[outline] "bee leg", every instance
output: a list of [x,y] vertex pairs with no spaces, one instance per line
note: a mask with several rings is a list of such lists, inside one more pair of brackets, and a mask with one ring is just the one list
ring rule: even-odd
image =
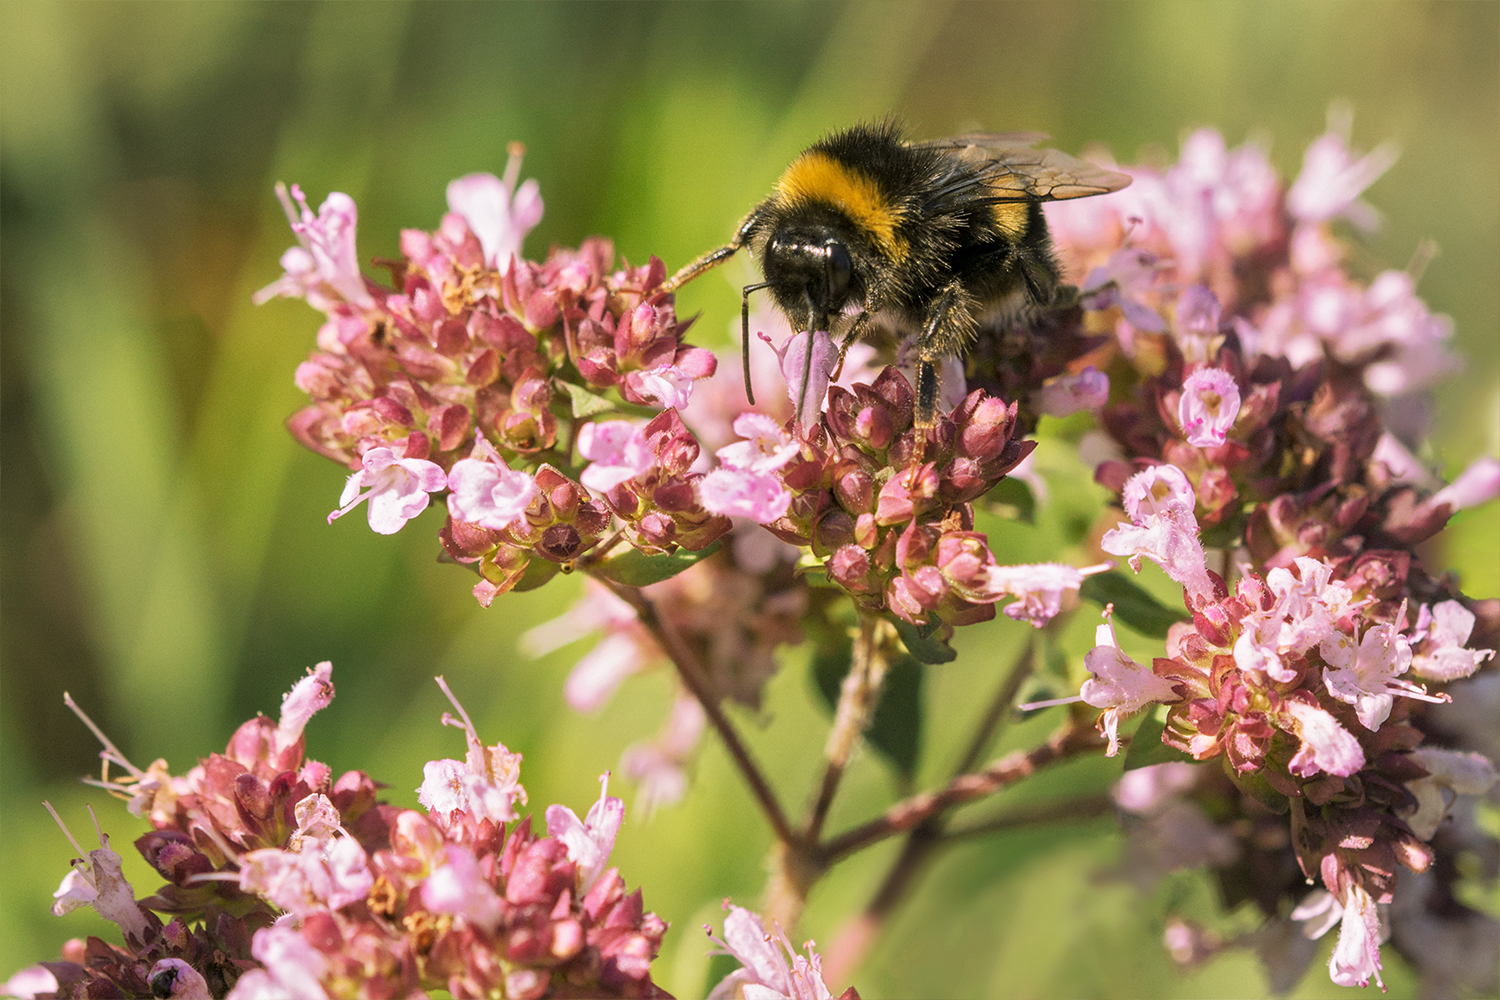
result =
[[660,291],[671,292],[703,273],[715,267],[735,254],[742,246],[737,243],[731,243],[701,255],[673,275],[659,287]]
[[962,356],[972,338],[976,322],[977,303],[971,292],[957,279],[944,287],[931,304],[918,343],[919,358],[916,373],[915,423],[919,433],[919,444],[925,441],[928,431],[935,425],[940,383],[936,364],[949,355]]
[[848,350],[859,338],[868,322],[869,314],[866,310],[857,316],[848,333],[842,338],[838,360],[835,368],[830,376],[830,382],[836,382],[841,376]]
[[694,278],[715,267],[734,255],[748,243],[751,235],[761,219],[764,204],[751,210],[740,222],[733,238],[728,244],[703,254],[679,270],[660,287],[661,291],[672,292]]

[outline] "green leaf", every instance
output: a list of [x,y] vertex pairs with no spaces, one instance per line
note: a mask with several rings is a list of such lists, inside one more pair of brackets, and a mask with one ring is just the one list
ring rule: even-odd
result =
[[1036,501],[1031,489],[1019,479],[1004,478],[984,496],[982,503],[988,511],[996,516],[1033,525],[1035,519]]
[[[864,739],[877,753],[888,761],[905,780],[913,779],[920,759],[923,731],[922,692],[923,666],[909,655],[894,659],[888,670],[882,694]],[[811,665],[815,686],[825,707],[831,714],[836,708],[843,683],[852,663],[852,642],[846,637],[839,641],[821,646],[814,654]]]
[[553,385],[561,385],[570,397],[572,417],[581,418],[609,412],[616,412],[619,408],[617,404],[604,397],[597,395],[578,385],[560,380],[555,380]]
[[924,671],[922,664],[912,657],[898,657],[890,665],[881,699],[875,711],[871,726],[865,737],[872,747],[889,760],[901,775],[908,780],[914,778],[921,754],[923,731],[922,686]]
[[533,558],[515,585],[510,589],[514,592],[522,592],[540,588],[556,575],[560,565],[541,558]]
[[1179,761],[1192,763],[1193,759],[1189,754],[1163,743],[1161,738],[1164,731],[1164,721],[1154,712],[1149,712],[1132,737],[1124,758],[1124,770],[1128,771],[1155,764]]
[[632,549],[620,555],[597,564],[594,570],[609,579],[628,586],[642,587],[671,578],[718,551],[720,543],[716,541],[696,552],[680,549],[672,553],[651,555]]
[[1189,619],[1190,615],[1184,608],[1172,609],[1162,604],[1135,582],[1114,571],[1091,576],[1085,579],[1080,591],[1081,596],[1102,606],[1113,603],[1115,617],[1143,635],[1164,639],[1172,623]]
[[1223,758],[1225,772],[1237,787],[1274,813],[1284,814],[1290,811],[1290,802],[1287,796],[1274,788],[1260,771],[1238,772],[1228,761],[1227,754]]
[[837,705],[843,680],[851,666],[853,645],[851,637],[845,634],[840,637],[820,644],[814,653],[811,663],[813,680],[827,710],[831,713]]
[[[946,636],[935,638],[943,627],[943,622],[934,621],[922,626],[913,625],[895,616],[889,618],[895,626],[908,652],[919,662],[927,664],[938,664],[950,662],[957,658],[957,654],[948,643]],[[951,636],[951,629],[947,634]]]

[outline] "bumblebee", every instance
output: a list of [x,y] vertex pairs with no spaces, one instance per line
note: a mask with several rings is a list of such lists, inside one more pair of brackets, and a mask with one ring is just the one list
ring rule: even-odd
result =
[[[840,330],[843,350],[872,328],[883,327],[916,337],[916,423],[921,429],[933,426],[939,387],[937,364],[947,356],[964,356],[981,324],[1012,322],[1034,311],[1060,304],[1065,295],[1041,203],[1107,193],[1127,186],[1130,178],[1052,150],[1032,148],[1047,137],[1039,133],[974,133],[925,142],[908,142],[896,122],[886,121],[836,131],[806,150],[785,169],[773,193],[744,216],[730,242],[697,258],[667,281],[672,290],[748,247],[761,265],[764,281],[742,289],[742,325],[746,395],[751,402],[748,305],[750,292],[768,289],[796,332]],[[812,355],[808,350],[797,408],[800,423]]]

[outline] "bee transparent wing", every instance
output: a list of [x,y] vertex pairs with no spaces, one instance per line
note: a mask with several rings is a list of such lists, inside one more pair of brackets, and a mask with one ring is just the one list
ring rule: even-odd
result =
[[913,144],[917,147],[943,152],[944,173],[937,178],[929,208],[940,212],[945,205],[1062,200],[1108,193],[1129,185],[1130,177],[1052,149],[1036,148],[1036,144],[1049,138],[1043,133],[1018,132],[1014,133],[973,133]]

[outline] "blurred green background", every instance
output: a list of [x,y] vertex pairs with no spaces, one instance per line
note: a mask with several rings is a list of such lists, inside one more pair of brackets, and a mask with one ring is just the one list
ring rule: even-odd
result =
[[[393,802],[414,806],[422,761],[460,753],[432,675],[444,672],[488,739],[521,751],[533,809],[562,801],[582,813],[625,745],[653,734],[666,714],[669,680],[660,672],[630,683],[601,715],[582,719],[561,705],[561,684],[584,643],[531,663],[514,649],[521,630],[561,611],[579,591],[571,579],[478,610],[466,574],[434,562],[439,514],[427,514],[394,538],[373,535],[358,516],[326,525],[346,472],[294,445],[281,423],[301,402],[291,373],[310,348],[319,316],[296,301],[250,306],[292,239],[271,192],[275,180],[301,183],[315,206],[332,189],[358,200],[360,256],[396,256],[399,228],[436,226],[449,178],[504,166],[506,143],[521,140],[548,207],[529,253],[604,232],[633,263],[659,254],[671,269],[720,241],[796,152],[827,129],[895,110],[923,137],[976,128],[1045,130],[1064,151],[1102,142],[1127,162],[1153,149],[1170,156],[1187,128],[1217,125],[1233,145],[1258,135],[1290,177],[1334,97],[1353,103],[1357,148],[1395,139],[1404,156],[1368,194],[1386,219],[1358,256],[1358,268],[1403,267],[1425,237],[1441,249],[1419,286],[1433,309],[1453,315],[1467,366],[1436,401],[1433,463],[1449,476],[1500,445],[1500,5],[1493,3],[1193,3],[156,4],[6,2],[0,9],[0,331],[3,418],[0,574],[0,979],[100,926],[88,912],[52,918],[49,898],[73,853],[39,804],[50,797],[82,840],[92,837],[83,803],[93,802],[142,893],[154,885],[128,843],[142,831],[121,805],[73,780],[96,769],[96,743],[61,703],[69,689],[140,766],[162,755],[180,772],[257,710],[275,715],[281,695],[309,664],[331,658],[339,697],[308,729],[310,755],[388,781]],[[1145,896],[1110,874],[1120,848],[1113,820],[977,840],[944,855],[852,980],[865,996],[1249,996],[1266,992],[1260,968],[1239,953],[1181,975],[1161,956],[1161,916],[1170,908],[1208,916],[1213,894],[1196,876],[1175,877]],[[614,860],[674,928],[654,975],[679,997],[703,994],[710,968],[699,929],[726,895],[754,906],[770,836],[711,737],[685,805],[628,817]],[[1004,622],[961,636],[959,663],[932,672],[925,781],[937,781],[1025,631]],[[747,732],[794,810],[809,795],[824,729],[801,652],[793,652]],[[1472,596],[1500,593],[1500,530],[1494,506],[1461,515],[1431,557],[1459,570]],[[842,919],[863,903],[894,852],[889,844],[838,869],[814,894],[799,935],[830,943]],[[726,344],[736,305],[736,272],[686,289],[680,311],[704,310],[695,342]],[[1017,562],[1050,556],[1091,501],[1085,495],[1006,535]],[[829,827],[836,831],[884,807],[891,776],[869,755],[856,764]],[[1105,787],[1120,765],[1090,760],[1014,798]],[[1413,995],[1416,980],[1390,959],[1392,996]],[[1315,964],[1302,995],[1338,993]],[[1005,747],[1041,737],[1046,721],[1009,733]],[[1070,456],[1054,448],[1048,467],[1065,475]]]

